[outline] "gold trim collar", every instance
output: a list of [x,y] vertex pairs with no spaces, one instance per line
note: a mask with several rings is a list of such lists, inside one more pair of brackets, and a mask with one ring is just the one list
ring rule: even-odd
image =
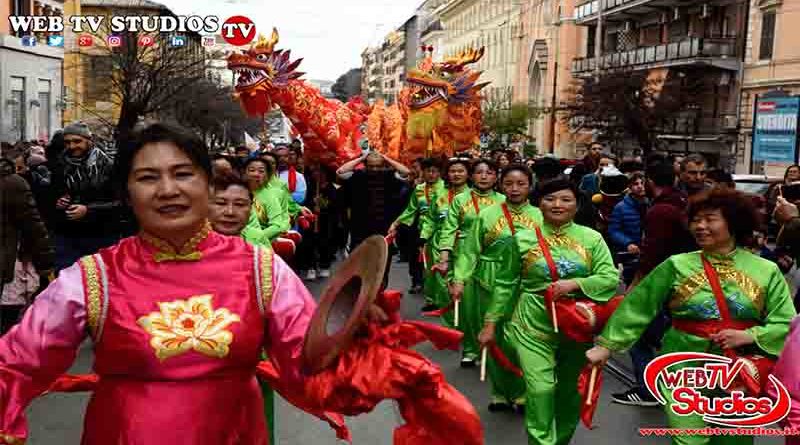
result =
[[145,232],[140,233],[141,238],[148,244],[152,246],[156,251],[153,255],[153,260],[157,263],[168,261],[198,261],[202,258],[202,254],[198,249],[198,245],[208,237],[211,230],[210,222],[206,220],[202,228],[177,251],[169,243],[164,240]]

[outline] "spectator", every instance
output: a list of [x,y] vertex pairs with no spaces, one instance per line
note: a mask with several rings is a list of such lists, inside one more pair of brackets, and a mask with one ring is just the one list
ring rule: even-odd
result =
[[722,169],[712,169],[707,172],[706,177],[706,183],[708,188],[726,188],[734,190],[736,187],[736,185],[731,174],[726,172]]
[[629,158],[623,160],[620,164],[619,169],[621,172],[629,176],[635,174],[639,174],[644,175],[645,171],[644,165],[641,161],[634,158]]
[[299,272],[306,271],[306,279],[311,280],[330,277],[330,267],[334,259],[337,248],[336,243],[337,231],[340,221],[337,205],[337,190],[334,184],[335,178],[335,172],[329,167],[322,165],[316,165],[309,170],[309,191],[304,206],[312,210],[316,217],[314,225],[311,229],[304,231],[303,239],[298,249],[298,257],[297,261]]
[[296,154],[290,155],[291,152],[286,145],[280,145],[273,151],[277,158],[277,170],[280,180],[284,182],[287,186],[294,202],[298,204],[302,203],[306,197],[307,184],[304,175],[296,170],[297,157]]
[[[408,169],[400,163],[375,151],[371,151],[366,154],[342,165],[336,173],[344,182],[343,187],[339,190],[342,194],[342,204],[349,212],[350,246],[351,251],[369,236],[377,234],[386,235],[391,224],[399,216],[405,203],[401,199],[401,195]],[[388,279],[389,267],[388,262],[383,282],[385,286]],[[355,167],[363,162],[366,169],[354,171]],[[391,255],[386,260],[390,261]]]
[[214,176],[226,175],[231,175],[236,173],[232,162],[226,156],[218,154],[212,158],[212,172]]
[[501,171],[507,167],[511,164],[511,158],[507,152],[505,151],[499,151],[498,155],[496,157],[496,163]]
[[601,155],[604,151],[604,145],[599,142],[594,142],[590,144],[589,149],[587,153],[583,158],[582,163],[586,170],[586,172],[593,172],[597,171],[599,167],[599,163]]
[[642,225],[647,209],[647,203],[645,179],[644,175],[640,173],[635,173],[629,178],[628,192],[621,202],[617,203],[612,212],[609,223],[609,237],[611,241],[612,253],[618,253],[617,263],[622,263],[624,267],[623,277],[626,284],[630,284],[637,268],[642,235]]
[[17,320],[37,289],[40,288],[40,280],[45,282],[52,273],[53,263],[53,250],[45,227],[34,202],[33,195],[25,180],[14,173],[13,163],[6,159],[0,159],[0,247],[0,321],[0,333],[5,333]]
[[604,168],[616,165],[616,157],[610,154],[604,153],[598,158],[598,166],[597,170],[584,176],[581,181],[580,186],[580,190],[587,192],[592,196],[600,192],[600,174]]
[[78,122],[69,125],[63,129],[63,139],[65,150],[58,158],[53,175],[53,190],[56,201],[52,228],[54,232],[56,255],[56,268],[60,270],[69,266],[81,257],[94,253],[101,248],[112,245],[120,238],[119,211],[119,202],[115,200],[114,192],[111,180],[113,161],[111,157],[94,145],[92,135],[86,124]]
[[209,220],[214,230],[219,233],[230,236],[241,236],[250,219],[253,196],[248,184],[235,173],[214,173],[211,188],[209,211]]
[[[688,227],[687,204],[686,197],[674,188],[675,178],[673,165],[667,162],[654,162],[647,166],[647,184],[651,192],[652,204],[646,214],[644,222],[644,238],[640,247],[640,262],[638,270],[629,289],[634,287],[639,281],[659,264],[673,255],[694,250],[695,245]],[[643,336],[630,350],[637,386],[623,393],[612,394],[612,400],[617,403],[641,406],[657,406],[658,402],[649,393],[644,385],[644,368],[654,358],[664,333],[671,323],[665,312],[661,313],[649,326]]]
[[682,170],[681,166],[686,156],[679,154],[669,156],[670,160],[671,159],[675,176],[676,178],[680,178]]
[[788,185],[794,182],[800,181],[800,165],[794,164],[786,168],[782,182],[771,184],[767,192],[767,210],[770,215],[774,212],[777,197],[780,195],[782,186]]
[[[587,192],[578,189],[578,207],[574,222],[581,225],[592,228],[596,227],[597,212],[592,199],[592,195]],[[569,176],[570,181],[577,187],[587,172],[585,165],[581,163],[573,166]]]
[[683,159],[680,163],[680,179],[678,187],[688,198],[707,189],[706,179],[707,169],[707,163],[704,157],[696,152]]

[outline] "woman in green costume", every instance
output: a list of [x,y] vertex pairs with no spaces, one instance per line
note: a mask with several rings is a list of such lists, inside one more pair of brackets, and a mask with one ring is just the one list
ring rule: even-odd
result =
[[[791,320],[795,314],[787,283],[776,264],[755,255],[741,247],[752,235],[757,225],[758,217],[750,198],[736,191],[716,189],[695,197],[689,207],[690,230],[702,250],[670,257],[650,273],[628,294],[612,316],[591,350],[585,354],[591,363],[603,366],[612,352],[624,351],[633,345],[653,318],[666,305],[674,322],[663,338],[661,354],[677,352],[707,352],[723,355],[722,348],[734,350],[739,354],[757,353],[776,357],[782,350]],[[731,320],[745,329],[713,329],[720,323],[721,317],[714,293],[704,271],[703,256],[707,259],[718,275]],[[678,416],[668,407],[674,402],[669,391],[661,391],[667,401],[666,412],[670,428],[705,428],[706,424],[700,415]],[[687,436],[673,436],[674,444],[753,443],[752,436]],[[701,328],[711,328],[708,335],[700,334]]]
[[[430,207],[428,212],[421,218],[421,231],[420,238],[424,241],[427,260],[427,268],[431,268],[440,262],[441,230],[447,217],[451,205],[458,196],[462,194],[469,195],[470,191],[467,181],[471,172],[471,165],[469,159],[459,158],[451,158],[445,170],[447,179],[447,190],[439,195]],[[434,305],[440,309],[448,307],[451,302],[446,279],[446,271],[431,270],[425,277],[424,288],[426,298],[430,298]],[[444,324],[450,327],[454,327],[454,320],[452,311],[445,313],[442,317]]]
[[[496,163],[488,159],[480,159],[473,164],[471,176],[473,187],[470,193],[462,193],[453,200],[441,230],[439,250],[440,256],[437,269],[448,273],[449,290],[452,301],[460,301],[460,309],[458,327],[464,334],[461,367],[473,367],[480,352],[477,342],[477,334],[482,326],[480,303],[474,291],[474,286],[470,285],[465,290],[463,281],[456,287],[455,282],[455,274],[450,265],[456,264],[465,236],[471,231],[480,212],[486,208],[505,201],[505,196],[494,190],[497,179]],[[473,270],[463,271],[461,276],[469,276]]]
[[261,158],[250,158],[244,166],[245,178],[253,195],[253,210],[247,225],[241,234],[245,240],[251,243],[268,246],[280,235],[289,230],[289,214],[287,208],[287,199],[291,200],[288,189],[284,191],[273,182],[277,177],[271,164]]
[[[397,219],[393,222],[388,231],[388,236],[393,237],[396,235],[398,226],[402,224],[408,226],[417,225],[420,230],[423,222],[422,218],[428,214],[431,205],[440,196],[447,193],[447,189],[443,181],[440,176],[440,164],[434,158],[426,158],[421,161],[421,165],[423,172],[424,183],[416,186],[405,209]],[[426,305],[423,310],[431,310],[436,308],[426,294]],[[425,280],[432,273],[429,268],[423,268],[423,276]]]
[[[523,165],[513,165],[503,170],[499,179],[500,187],[505,195],[505,203],[501,202],[482,209],[472,226],[466,233],[455,260],[451,290],[455,298],[474,299],[478,301],[477,329],[481,329],[495,286],[495,278],[500,270],[507,267],[506,260],[501,254],[508,244],[513,243],[514,234],[525,229],[533,229],[542,224],[542,215],[539,209],[530,204],[529,197],[532,180],[531,172]],[[524,406],[525,386],[523,380],[497,364],[490,355],[487,365],[492,397],[488,408],[491,412],[510,410],[516,405],[520,407]],[[510,360],[514,361],[516,355],[503,334],[503,320],[497,320],[495,342]],[[506,218],[506,210],[510,218]]]
[[529,444],[548,445],[569,443],[577,426],[582,401],[577,390],[578,375],[585,363],[584,355],[592,343],[577,343],[555,329],[544,296],[546,290],[551,287],[553,299],[584,297],[603,303],[613,297],[619,280],[610,252],[601,234],[590,228],[578,225],[572,222],[577,210],[577,188],[566,178],[561,177],[540,184],[538,189],[543,220],[540,232],[548,247],[559,279],[554,283],[548,260],[543,252],[536,229],[519,231],[516,236],[516,243],[509,243],[502,254],[508,267],[498,270],[491,302],[479,340],[483,346],[493,341],[497,322],[508,318],[505,333],[517,352],[526,383],[526,399],[525,420]]

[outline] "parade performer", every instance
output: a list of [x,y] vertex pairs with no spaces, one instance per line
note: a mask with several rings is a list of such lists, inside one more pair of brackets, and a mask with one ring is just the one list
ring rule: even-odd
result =
[[[795,313],[786,281],[776,265],[751,253],[741,246],[746,244],[757,227],[758,216],[750,198],[733,190],[715,189],[693,198],[689,208],[690,230],[701,250],[669,257],[649,274],[628,294],[612,316],[591,350],[585,355],[595,366],[604,364],[612,352],[624,351],[636,342],[656,315],[666,306],[674,322],[663,338],[661,354],[676,352],[703,352],[739,356],[754,352],[768,356],[776,356],[781,353],[791,320]],[[679,416],[667,407],[666,412],[670,428],[703,428],[707,425],[700,415]],[[710,436],[673,436],[673,444],[708,444],[712,442]],[[752,436],[718,436],[713,443],[752,443]],[[711,281],[718,281],[720,286],[719,299],[724,299],[725,307],[719,307]],[[670,391],[662,391],[669,405],[673,402]]]
[[[439,162],[432,158],[426,158],[422,160],[421,165],[423,171],[424,183],[416,186],[405,209],[390,227],[388,232],[389,236],[395,236],[399,224],[410,226],[414,224],[421,226],[423,222],[423,218],[426,218],[432,204],[438,200],[440,196],[447,194],[447,189],[443,180],[441,179]],[[426,295],[426,305],[422,310],[431,310],[436,308],[431,299]],[[432,273],[428,266],[423,266],[423,273],[424,281]],[[428,252],[423,252],[423,256],[430,256]],[[423,265],[427,262],[423,260]]]
[[[792,320],[790,331],[787,337],[784,348],[774,367],[773,375],[786,386],[791,396],[791,410],[787,418],[783,421],[785,425],[796,430],[800,431],[800,317],[796,317]],[[788,436],[786,439],[786,445],[800,445],[800,436]],[[774,399],[778,398],[774,387],[770,386],[770,395]]]
[[279,256],[288,261],[293,257],[299,239],[289,236],[290,220],[288,208],[291,197],[285,185],[275,174],[274,164],[260,157],[251,157],[245,162],[244,174],[253,197],[253,208],[247,225],[242,232],[244,239],[251,243],[264,246],[271,246]]
[[[455,265],[467,234],[471,232],[481,210],[505,201],[505,196],[494,190],[497,180],[497,165],[489,159],[480,159],[472,165],[472,189],[470,193],[462,193],[455,198],[450,206],[447,217],[442,226],[440,238],[440,261],[438,265],[439,270],[447,270],[450,295],[453,301],[460,301],[458,327],[464,334],[461,366],[466,367],[473,366],[480,352],[477,342],[477,335],[483,325],[480,308],[480,301],[471,280],[466,281],[471,284],[465,289],[463,282],[455,283],[455,272],[450,264]],[[469,276],[473,270],[461,271],[461,276]]]
[[[417,354],[393,345],[389,333],[380,341],[354,340],[354,349],[331,350],[312,348],[308,344],[329,345],[325,337],[306,335],[310,325],[316,333],[326,325],[314,325],[316,304],[297,276],[273,252],[209,230],[207,219],[211,168],[205,145],[198,137],[160,123],[142,129],[118,152],[115,176],[141,227],[141,233],[77,262],[63,271],[27,311],[21,323],[0,340],[0,443],[24,443],[27,433],[24,409],[70,366],[87,334],[94,342],[94,370],[99,378],[85,416],[82,444],[190,444],[267,445],[262,398],[256,379],[256,367],[265,349],[280,379],[271,383],[299,394],[304,402],[330,405],[352,416],[367,411],[385,397],[399,398],[407,424],[396,430],[396,438],[430,433],[430,423],[443,422],[458,443],[482,444],[482,432],[474,409],[444,381],[440,370]],[[377,362],[363,363],[368,359],[379,360],[392,386],[380,386],[383,380],[366,376]],[[360,295],[370,295],[379,285],[383,264],[371,273]],[[380,319],[381,311],[359,296],[373,321]],[[364,263],[376,263],[366,255],[353,255]],[[459,422],[449,421],[446,411],[450,409]],[[366,389],[357,376],[372,382]],[[446,444],[442,438],[427,443]],[[397,372],[402,363],[412,366]]]
[[[543,225],[532,230],[523,230],[516,234],[516,243],[506,243],[502,253],[504,267],[497,271],[490,305],[485,318],[485,325],[480,335],[481,344],[488,344],[494,339],[497,320],[508,320],[505,330],[518,355],[526,384],[526,426],[529,444],[568,444],[578,423],[582,400],[577,390],[577,379],[585,362],[584,353],[592,344],[578,343],[564,335],[562,331],[555,330],[550,310],[545,303],[545,294],[549,287],[554,299],[584,297],[600,302],[608,301],[613,297],[617,286],[618,278],[609,250],[601,235],[592,229],[572,223],[577,210],[577,189],[567,178],[557,178],[539,185],[540,206],[543,216]],[[553,281],[554,272],[558,274],[558,281]],[[551,260],[544,249],[549,249]]]
[[[447,190],[438,196],[422,219],[422,225],[420,237],[425,246],[428,265],[425,267],[431,269],[431,273],[425,276],[424,289],[426,298],[430,298],[439,310],[452,306],[447,285],[447,269],[438,269],[440,261],[441,230],[447,217],[451,205],[457,197],[463,194],[469,195],[470,189],[467,183],[471,172],[471,165],[468,159],[451,158],[445,170],[447,179]],[[453,312],[448,310],[441,313],[442,319],[446,326],[453,327],[454,323]]]
[[[529,197],[532,180],[531,172],[524,165],[511,165],[501,173],[499,180],[501,189],[505,195],[505,203],[499,203],[480,210],[479,216],[466,234],[458,255],[455,259],[452,289],[454,294],[469,298],[468,292],[473,292],[480,304],[479,315],[482,324],[488,310],[495,284],[495,279],[500,269],[504,268],[506,259],[501,254],[506,244],[513,242],[514,234],[523,229],[533,229],[542,224],[542,215],[539,209],[530,204]],[[502,411],[524,406],[525,387],[523,380],[498,364],[494,357],[490,356],[487,365],[492,397],[489,406],[489,411]],[[505,354],[508,358],[513,359],[516,355],[503,334],[504,319],[496,319],[495,343]]]

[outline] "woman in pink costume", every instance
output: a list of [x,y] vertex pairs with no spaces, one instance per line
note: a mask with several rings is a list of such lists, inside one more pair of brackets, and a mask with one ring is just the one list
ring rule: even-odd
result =
[[[84,258],[62,272],[28,310],[23,320],[0,340],[0,443],[22,444],[28,435],[24,409],[73,363],[79,346],[88,335],[93,341],[94,371],[99,377],[85,415],[83,445],[185,444],[196,445],[266,445],[268,440],[261,393],[255,376],[262,349],[267,352],[283,386],[301,390],[308,381],[302,370],[304,337],[316,306],[307,289],[283,261],[266,248],[254,247],[239,239],[211,232],[207,219],[211,167],[205,145],[195,136],[162,124],[154,124],[140,131],[131,143],[118,152],[115,178],[140,223],[141,233]],[[333,381],[334,387],[347,387],[350,382]]]
[[[773,370],[773,375],[779,379],[787,388],[791,396],[791,411],[784,421],[786,426],[793,428],[800,433],[800,316],[796,316],[792,321],[789,334],[786,338],[785,344],[780,356]],[[791,435],[786,438],[786,445],[800,445],[800,435]],[[777,397],[774,386],[770,385],[769,388],[773,397]]]

